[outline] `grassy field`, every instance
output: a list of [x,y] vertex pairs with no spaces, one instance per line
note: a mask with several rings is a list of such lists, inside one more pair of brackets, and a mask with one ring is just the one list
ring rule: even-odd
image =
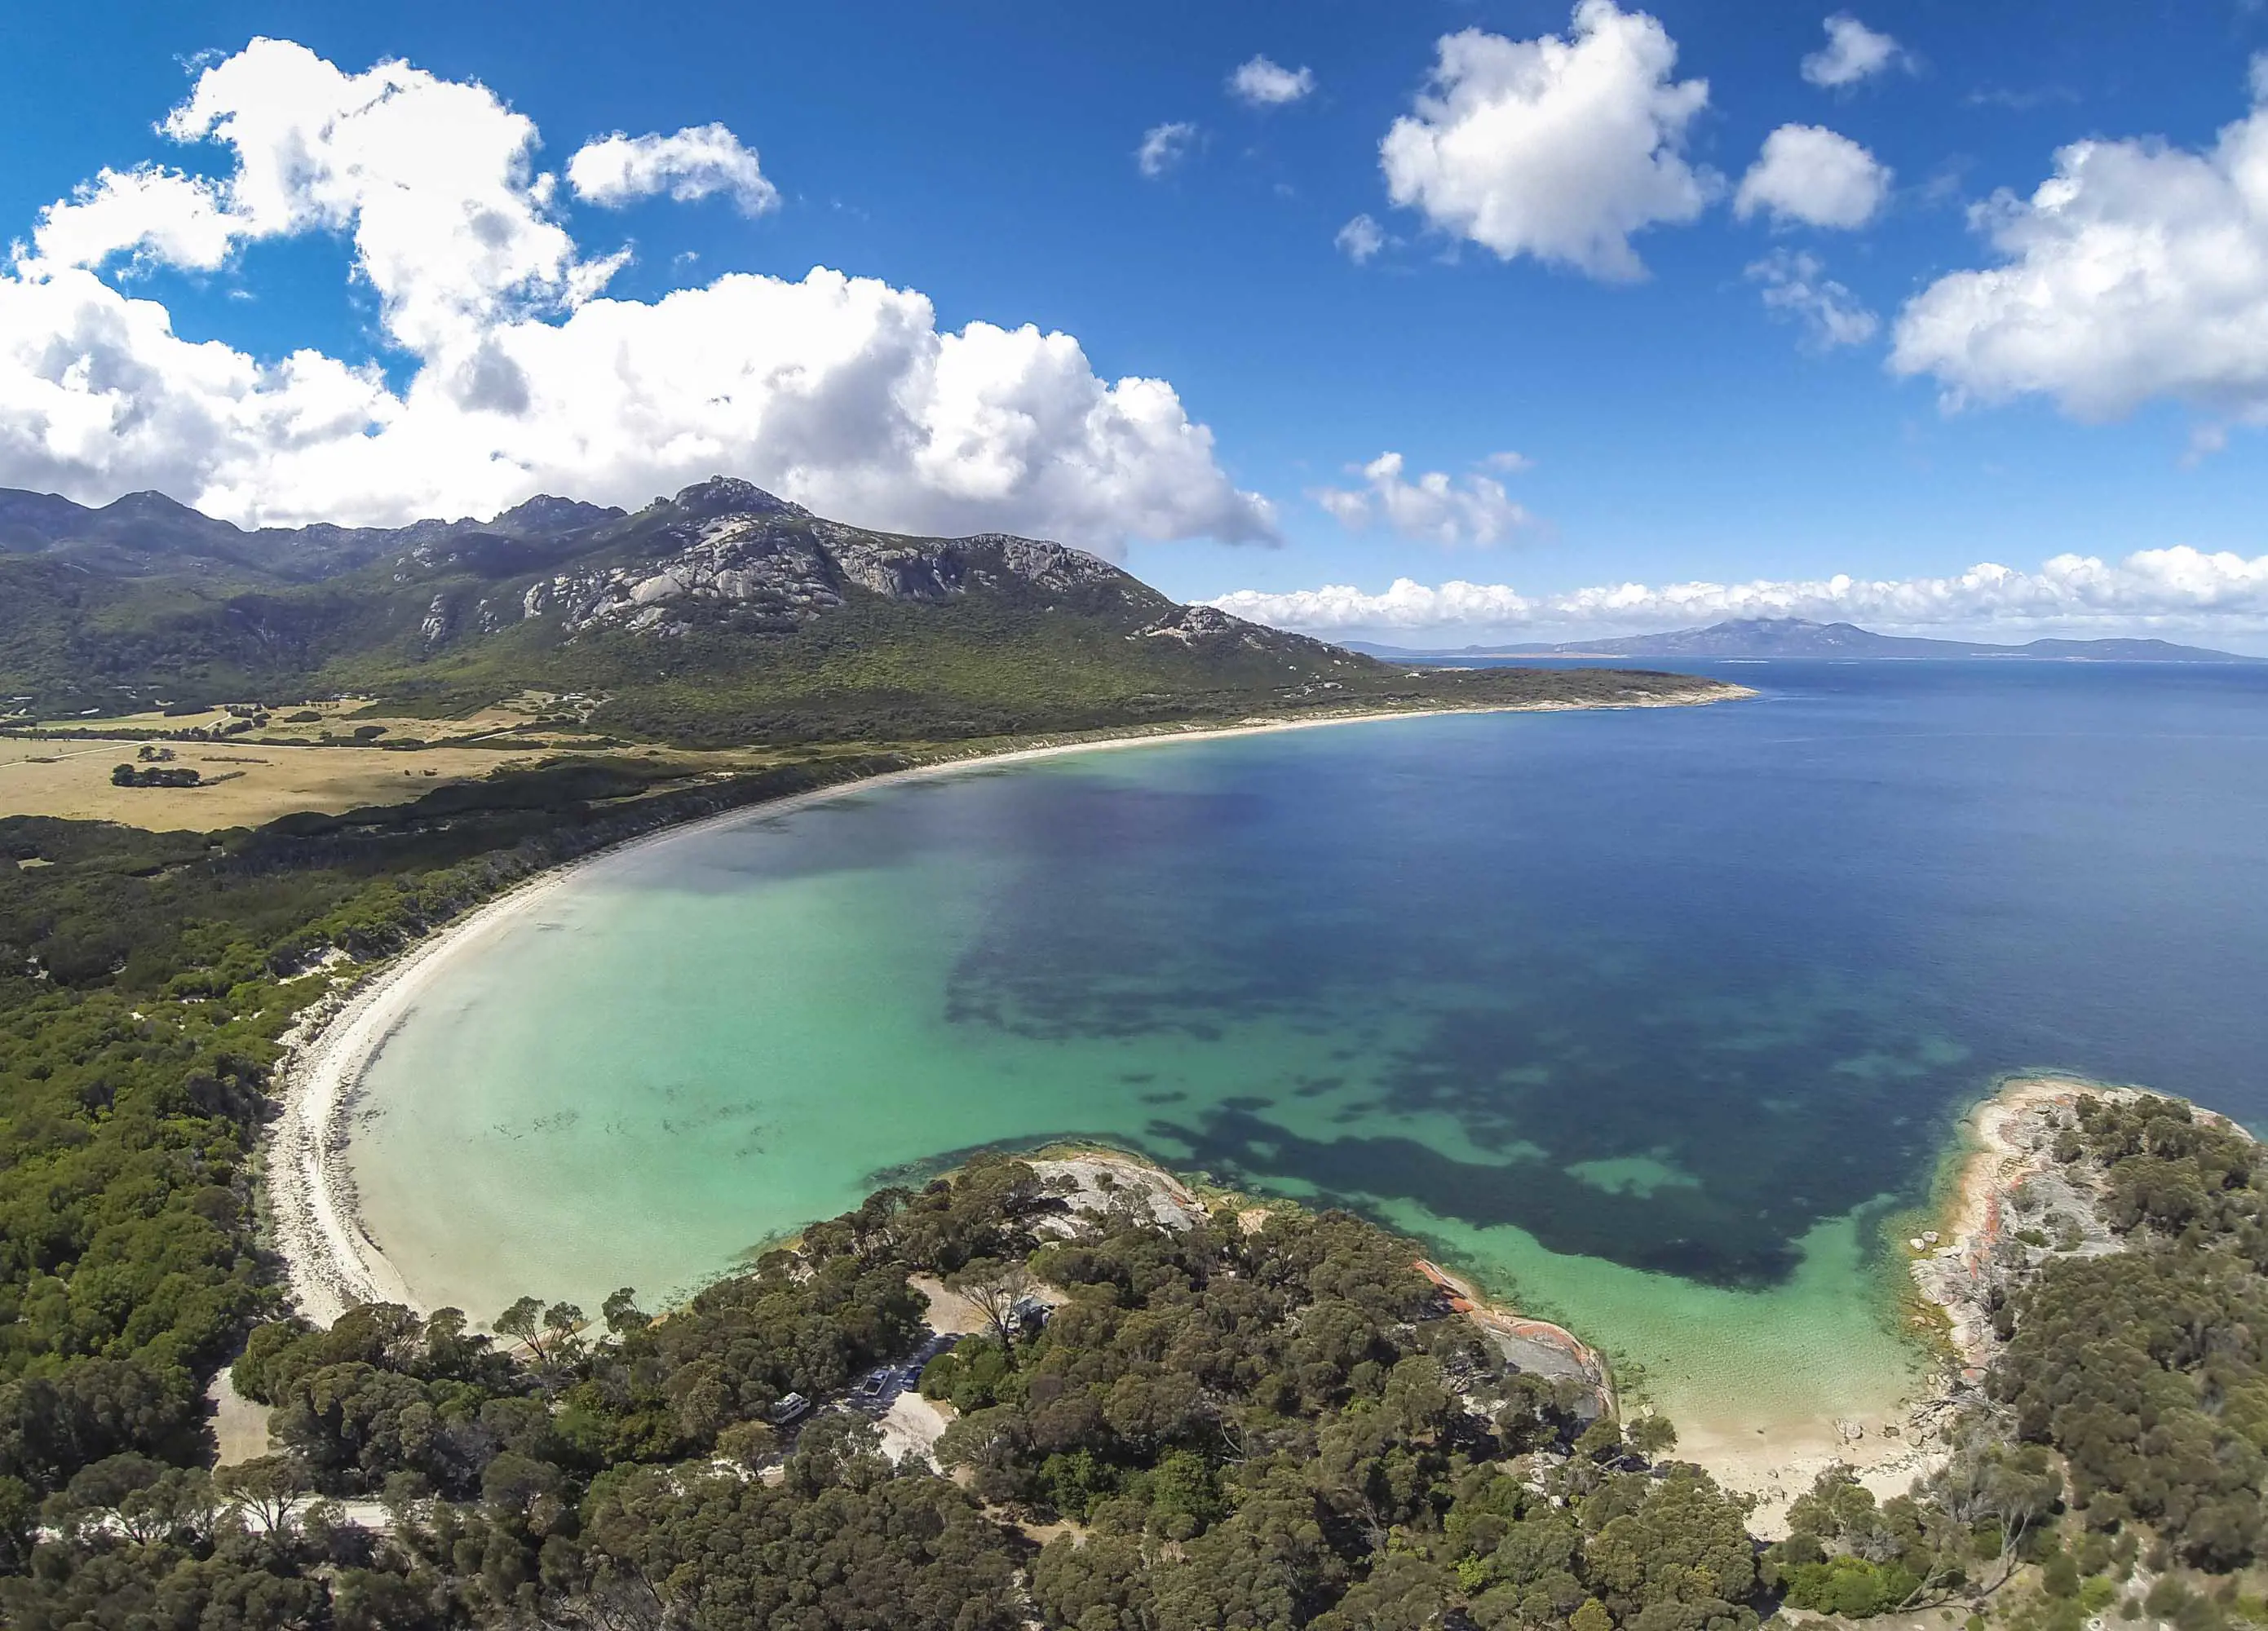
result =
[[335,813],[370,804],[399,803],[442,784],[480,778],[508,763],[525,768],[542,756],[454,747],[402,751],[247,744],[165,744],[177,753],[173,764],[197,770],[210,784],[194,788],[129,788],[112,785],[112,767],[136,760],[134,741],[0,740],[0,814],[48,816],[119,822],[151,830],[208,831],[260,824],[302,810]]
[[[26,733],[0,736],[0,815],[48,816],[117,822],[153,831],[214,831],[253,826],[299,812],[337,813],[372,804],[399,804],[443,785],[484,778],[500,768],[529,768],[570,752],[682,760],[688,771],[732,770],[773,761],[770,754],[681,754],[647,747],[622,750],[581,726],[589,705],[530,692],[456,718],[442,720],[398,714],[361,697],[264,705],[256,727],[222,737],[253,703],[220,704],[194,714],[138,713],[25,722]],[[110,779],[115,764],[138,763],[144,748],[173,754],[165,765],[197,770],[208,784],[193,788],[118,787]],[[207,733],[219,739],[192,740],[190,732]]]

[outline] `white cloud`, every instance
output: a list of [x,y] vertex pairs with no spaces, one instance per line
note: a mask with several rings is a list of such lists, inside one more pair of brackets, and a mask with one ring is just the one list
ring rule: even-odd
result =
[[1877,332],[1880,319],[1840,283],[1824,277],[1824,267],[1813,254],[1781,250],[1746,268],[1746,277],[1763,285],[1762,300],[1769,310],[1802,322],[1813,344],[1822,350],[1867,342]]
[[114,255],[209,272],[221,266],[234,248],[240,229],[217,187],[208,180],[153,165],[122,173],[104,168],[92,182],[76,187],[71,197],[46,207],[33,234],[33,256],[57,266],[99,267]]
[[1404,460],[1401,453],[1388,452],[1360,468],[1367,484],[1358,489],[1321,489],[1312,496],[1349,530],[1362,530],[1381,522],[1400,536],[1449,546],[1490,547],[1533,521],[1526,509],[1511,499],[1503,485],[1491,478],[1469,474],[1459,481],[1442,472],[1421,473],[1413,482],[1404,477]]
[[[735,273],[646,302],[600,298],[618,258],[585,259],[555,216],[556,179],[534,168],[536,129],[481,85],[447,82],[396,62],[350,76],[294,44],[264,40],[208,68],[163,128],[180,141],[223,143],[234,165],[209,185],[147,171],[107,177],[50,209],[0,280],[0,481],[97,501],[149,487],[236,521],[396,523],[427,515],[490,514],[542,490],[631,505],[718,471],[740,475],[843,519],[921,532],[1016,529],[1112,550],[1129,537],[1272,537],[1269,506],[1233,488],[1215,461],[1211,436],[1161,379],[1101,379],[1073,336],[977,323],[943,332],[924,295],[818,267],[799,280]],[[380,302],[381,339],[409,376],[397,390],[376,359],[348,361],[304,349],[273,363],[178,333],[164,305],[128,297],[99,274],[111,256],[210,268],[244,241],[316,232],[342,233]]]
[[2041,393],[2081,419],[2113,418],[2154,397],[2178,399],[2213,413],[2268,419],[2268,76],[2255,59],[2252,112],[2221,129],[2211,148],[2194,152],[2150,138],[2076,142],[2056,153],[2055,173],[2025,199],[2003,190],[1972,211],[1972,220],[2002,257],[1999,265],[1943,276],[1907,304],[1897,322],[1891,366],[1898,373],[1934,375],[1953,405]]
[[1854,622],[1880,630],[1965,629],[1981,632],[2110,634],[2160,628],[2257,632],[2268,624],[2268,555],[2251,558],[2180,547],[2135,553],[2117,562],[2064,554],[2028,572],[1985,562],[1951,577],[1867,581],[1843,575],[1817,580],[1605,585],[1531,598],[1508,585],[1454,581],[1431,587],[1403,577],[1376,595],[1343,585],[1281,594],[1240,590],[1210,603],[1254,621],[1317,633],[1449,631],[1603,634],[1655,632],[1740,618],[1788,617]]
[[1334,245],[1358,265],[1365,263],[1381,251],[1387,241],[1383,230],[1373,217],[1366,213],[1357,215],[1342,227],[1334,239]]
[[651,134],[632,138],[621,132],[586,143],[571,157],[565,170],[569,183],[579,199],[615,209],[635,201],[664,194],[679,202],[693,202],[720,194],[728,195],[743,214],[754,217],[778,207],[778,189],[762,173],[757,151],[743,145],[733,131],[721,123],[684,128],[671,136]]
[[1800,71],[1805,81],[1822,88],[1837,89],[1848,87],[1911,60],[1892,36],[1870,29],[1848,12],[1831,15],[1822,25],[1828,35],[1828,45],[1801,60]]
[[1532,458],[1516,451],[1506,450],[1491,453],[1481,461],[1491,467],[1510,474],[1524,473],[1534,468],[1535,462]]
[[1196,124],[1188,121],[1174,121],[1156,125],[1146,131],[1136,152],[1138,169],[1145,177],[1156,180],[1181,164],[1193,149],[1199,132]]
[[1605,278],[1630,281],[1645,274],[1628,239],[1649,224],[1694,220],[1719,189],[1714,174],[1689,165],[1680,151],[1687,126],[1708,101],[1705,80],[1672,80],[1677,48],[1660,23],[1643,12],[1624,13],[1609,0],[1580,0],[1570,34],[1516,42],[1475,28],[1442,38],[1429,91],[1418,98],[1414,114],[1397,120],[1381,144],[1381,165],[1395,203],[1420,209],[1432,224],[1508,258],[1525,253]]
[[1734,202],[1736,214],[1743,220],[1764,209],[1778,224],[1798,221],[1817,227],[1854,229],[1872,221],[1887,197],[1893,173],[1860,143],[1823,127],[1789,123],[1778,127],[1767,136],[1759,157],[1741,182]]
[[1229,77],[1228,87],[1237,99],[1252,107],[1278,107],[1294,103],[1311,94],[1316,83],[1312,70],[1304,66],[1295,70],[1285,69],[1263,55],[1257,55],[1238,67]]
[[616,263],[583,261],[549,209],[552,180],[531,169],[535,128],[478,84],[449,82],[393,61],[350,76],[298,45],[264,39],[203,70],[189,99],[172,112],[161,129],[177,143],[217,142],[233,150],[234,171],[219,187],[235,238],[249,241],[327,230],[350,234],[359,271],[378,290],[389,337],[411,349],[455,354],[476,349],[482,325],[513,310],[570,307],[598,292]]

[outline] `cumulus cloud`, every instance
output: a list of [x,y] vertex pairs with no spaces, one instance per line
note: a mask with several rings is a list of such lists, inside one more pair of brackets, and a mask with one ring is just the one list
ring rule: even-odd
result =
[[190,97],[160,127],[176,143],[215,142],[232,151],[233,173],[215,188],[233,239],[241,242],[328,231],[350,235],[359,272],[379,292],[388,335],[409,349],[456,354],[476,348],[482,326],[511,312],[541,306],[570,308],[597,294],[619,262],[584,261],[550,209],[552,180],[532,170],[535,128],[478,84],[445,81],[395,61],[350,76],[299,45],[262,39],[202,71]]
[[2268,72],[2261,57],[2252,66],[2252,112],[2221,129],[2212,146],[2196,152],[2149,138],[2078,141],[2055,154],[2055,173],[2026,199],[2003,190],[1974,209],[1971,221],[2002,257],[1999,265],[1942,276],[1907,304],[1897,322],[1891,365],[1899,374],[1935,376],[1953,405],[2043,394],[2080,419],[2114,418],[2157,396],[2250,420],[2268,419]]
[[677,202],[694,202],[720,194],[729,196],[742,213],[754,217],[779,207],[778,189],[762,173],[758,155],[721,122],[682,129],[672,136],[651,134],[632,138],[621,132],[586,143],[570,158],[565,174],[578,198],[608,208],[619,208],[640,199],[666,194]]
[[1768,310],[1802,323],[1811,343],[1822,350],[1863,343],[1873,338],[1879,327],[1878,316],[1861,304],[1845,285],[1824,276],[1824,265],[1810,253],[1781,250],[1746,268],[1747,278],[1762,285],[1761,298]]
[[2180,547],[2135,553],[2116,562],[2077,555],[2059,555],[2030,572],[1985,562],[1950,577],[1868,581],[1844,575],[1813,580],[1602,585],[1557,594],[1525,596],[1510,585],[1454,581],[1431,587],[1404,577],[1375,595],[1342,585],[1281,593],[1240,590],[1210,602],[1234,614],[1273,626],[1318,633],[1447,631],[1641,633],[1759,616],[1852,621],[1878,629],[2066,630],[2080,634],[2116,634],[2151,628],[2257,630],[2268,617],[2268,555],[2251,558]]
[[1893,173],[1861,144],[1824,127],[1790,123],[1778,127],[1767,136],[1759,157],[1741,181],[1734,201],[1735,213],[1744,220],[1763,210],[1778,224],[1798,222],[1822,228],[1853,229],[1866,225],[1879,211],[1889,192]]
[[1396,120],[1381,145],[1381,164],[1394,203],[1421,209],[1432,224],[1488,248],[1505,260],[1526,253],[1605,279],[1631,280],[1645,275],[1629,237],[1647,225],[1694,220],[1719,189],[1718,177],[1688,165],[1681,151],[1687,126],[1708,102],[1706,81],[1672,79],[1677,48],[1660,24],[1645,12],[1624,12],[1609,0],[1580,0],[1570,34],[1517,42],[1473,27],[1440,40],[1434,72],[1413,114]]
[[1263,55],[1257,55],[1239,66],[1227,79],[1231,93],[1248,106],[1256,108],[1285,106],[1302,99],[1314,92],[1315,82],[1312,70],[1303,66],[1295,70],[1285,68]]
[[[150,487],[239,522],[401,522],[427,515],[489,514],[543,490],[630,505],[721,470],[755,481],[825,513],[880,526],[929,532],[1017,529],[1113,550],[1129,537],[1271,538],[1267,504],[1234,489],[1214,459],[1212,438],[1162,379],[1099,378],[1072,335],[979,323],[944,332],[924,295],[819,267],[798,280],[736,273],[644,303],[603,297],[620,256],[585,257],[556,216],[556,179],[535,168],[536,129],[481,85],[447,81],[396,62],[350,75],[297,45],[266,40],[207,68],[162,129],[179,142],[217,143],[230,167],[211,182],[156,170],[107,173],[47,210],[0,279],[0,481],[98,501]],[[132,261],[211,268],[247,242],[317,232],[342,235],[378,299],[385,356],[348,360],[303,349],[274,361],[178,333],[169,310],[107,282]],[[385,361],[408,364],[398,389]]]
[[1801,60],[1800,71],[1805,81],[1823,88],[1840,89],[1851,86],[1911,60],[1892,36],[1870,29],[1848,12],[1830,16],[1822,25],[1828,35],[1828,45]]
[[1334,245],[1358,265],[1365,263],[1381,251],[1387,241],[1385,233],[1378,223],[1366,212],[1349,220],[1335,236]]
[[1138,170],[1145,177],[1154,179],[1163,176],[1183,161],[1193,149],[1199,132],[1197,127],[1190,121],[1174,121],[1156,125],[1146,131],[1136,151]]
[[1388,452],[1360,468],[1366,484],[1359,489],[1321,489],[1312,496],[1350,530],[1363,530],[1381,522],[1400,536],[1452,547],[1495,545],[1533,521],[1525,508],[1511,499],[1502,483],[1484,475],[1469,474],[1459,480],[1441,472],[1420,473],[1413,481],[1404,476],[1405,461],[1399,452]]
[[222,266],[235,247],[241,229],[217,188],[207,180],[155,166],[144,166],[123,173],[104,168],[93,181],[77,187],[70,198],[52,203],[42,211],[33,235],[33,257],[52,266],[97,267],[121,254],[137,263],[151,262],[208,272]]

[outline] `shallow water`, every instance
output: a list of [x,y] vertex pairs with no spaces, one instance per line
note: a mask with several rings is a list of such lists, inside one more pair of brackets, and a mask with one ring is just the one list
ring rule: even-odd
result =
[[524,1290],[594,1301],[619,1283],[657,1296],[714,1274],[747,1246],[974,1146],[1094,1135],[1257,1188],[1359,1204],[1644,1364],[1672,1412],[1856,1414],[1897,1392],[1911,1370],[1869,1264],[1881,1212],[1921,1194],[1957,1113],[2001,1071],[2043,1064],[2176,1091],[2257,1121],[2268,952],[2268,669],[1775,664],[1724,670],[1766,694],[1702,710],[1429,718],[1091,754],[885,790],[648,847],[580,875],[434,983],[372,1066],[351,1153],[367,1224],[421,1296],[486,1315]]

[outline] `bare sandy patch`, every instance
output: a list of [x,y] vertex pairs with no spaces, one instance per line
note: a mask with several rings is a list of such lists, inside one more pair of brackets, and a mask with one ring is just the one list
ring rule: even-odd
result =
[[1747,1524],[1750,1532],[1768,1540],[1786,1538],[1788,1506],[1812,1487],[1820,1473],[1838,1464],[1853,1469],[1859,1482],[1883,1500],[1906,1493],[1916,1478],[1926,1475],[1942,1463],[1945,1448],[1912,1421],[1884,1417],[1824,1423],[1813,1419],[1770,1424],[1763,1429],[1727,1429],[1705,1422],[1676,1421],[1681,1436],[1673,1458],[1702,1465],[1726,1489],[1754,1495],[1758,1502]]
[[271,1407],[244,1398],[234,1387],[230,1370],[225,1367],[217,1372],[205,1394],[213,1409],[213,1428],[218,1449],[217,1466],[228,1466],[269,1454],[272,1448],[269,1429]]
[[933,1447],[952,1419],[951,1406],[942,1406],[911,1390],[899,1391],[878,1422],[883,1453],[895,1460],[911,1457],[938,1470]]
[[988,1333],[992,1329],[988,1317],[967,1298],[948,1289],[935,1275],[909,1275],[908,1283],[930,1299],[926,1322],[939,1333],[960,1336]]

